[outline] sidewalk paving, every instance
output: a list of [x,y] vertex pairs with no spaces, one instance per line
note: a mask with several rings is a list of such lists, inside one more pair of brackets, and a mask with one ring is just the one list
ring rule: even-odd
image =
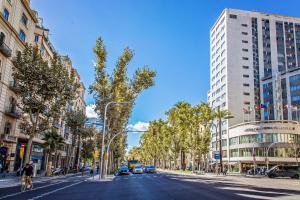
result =
[[263,178],[267,176],[261,175],[249,175],[237,173],[228,173],[225,175],[222,174],[218,175],[214,173],[203,173],[205,174],[194,173],[190,171],[176,170],[160,169],[158,169],[158,171],[170,173],[182,175],[198,176],[201,177],[224,177],[229,176],[242,177],[259,178]]

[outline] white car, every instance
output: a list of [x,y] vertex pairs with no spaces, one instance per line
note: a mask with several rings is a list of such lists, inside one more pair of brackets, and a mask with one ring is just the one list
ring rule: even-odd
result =
[[143,169],[142,166],[134,166],[132,172],[135,174],[139,174],[143,173]]

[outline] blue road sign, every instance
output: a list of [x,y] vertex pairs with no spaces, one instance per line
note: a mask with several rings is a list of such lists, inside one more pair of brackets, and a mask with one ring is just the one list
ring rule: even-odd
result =
[[215,160],[220,160],[220,153],[219,152],[215,152],[214,155]]

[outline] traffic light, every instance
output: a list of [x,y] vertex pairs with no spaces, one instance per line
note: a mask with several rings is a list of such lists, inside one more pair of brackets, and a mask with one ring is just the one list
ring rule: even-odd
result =
[[21,144],[20,149],[20,159],[22,159],[24,155],[24,153],[25,145],[23,144]]

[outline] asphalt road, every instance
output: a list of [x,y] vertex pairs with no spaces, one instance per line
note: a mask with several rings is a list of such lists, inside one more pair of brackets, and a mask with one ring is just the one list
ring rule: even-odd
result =
[[220,199],[224,200],[228,199],[232,200],[251,199],[300,199],[300,190],[282,189],[271,187],[260,187],[253,185],[249,185],[246,183],[235,183],[234,179],[214,178],[178,175],[163,173],[157,174],[146,174],[116,177],[110,181],[103,182],[93,181],[86,176],[78,176],[64,177],[34,184],[34,190],[20,193],[20,187],[13,187],[4,189],[0,189],[0,199],[14,200],[29,199],[62,200],[75,200],[79,199],[92,200],[100,199],[115,200],[151,200],[186,199],[188,200],[197,199]]

